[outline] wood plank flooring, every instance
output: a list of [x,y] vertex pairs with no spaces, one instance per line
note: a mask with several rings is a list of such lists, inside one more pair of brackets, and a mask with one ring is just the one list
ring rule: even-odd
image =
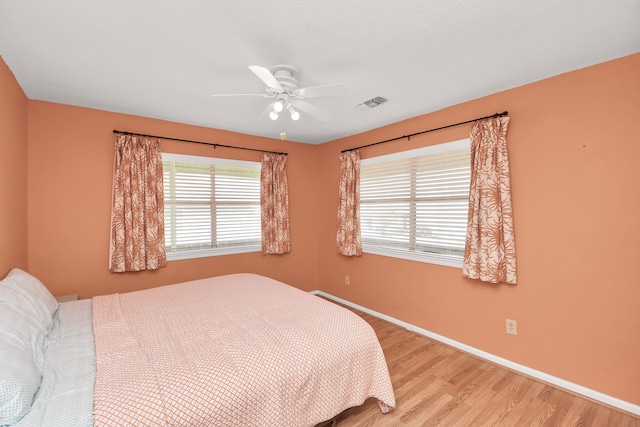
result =
[[508,426],[521,426],[640,427],[640,418],[611,408],[512,371],[352,308],[346,307],[364,318],[375,329],[385,354],[395,392],[397,406],[389,414],[382,414],[375,399],[369,399],[361,406],[344,411],[336,420],[338,427],[383,426]]

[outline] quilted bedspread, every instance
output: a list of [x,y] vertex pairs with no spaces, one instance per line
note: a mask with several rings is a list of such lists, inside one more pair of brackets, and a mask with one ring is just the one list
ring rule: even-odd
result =
[[369,397],[377,398],[383,413],[388,411],[396,404],[384,356],[373,329],[362,319],[352,312],[320,298],[268,278],[252,274],[234,274],[123,294],[94,297],[93,302],[93,322],[96,353],[96,375],[93,418],[95,426],[311,426],[331,418],[347,408],[360,405]]

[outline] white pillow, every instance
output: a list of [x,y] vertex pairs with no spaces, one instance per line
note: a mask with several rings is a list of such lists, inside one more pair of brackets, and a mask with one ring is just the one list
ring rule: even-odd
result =
[[0,425],[11,425],[17,422],[30,411],[34,396],[40,386],[41,376],[40,370],[36,365],[27,346],[19,346],[10,338],[5,340],[1,338],[7,338],[6,335],[0,338]]
[[34,396],[38,389],[40,384],[40,374],[30,358],[19,352],[7,351],[9,349],[0,348],[0,360],[4,360],[0,367],[0,425],[11,425],[17,422],[29,412]]
[[[10,348],[14,351],[18,350],[22,353],[29,356],[40,372],[44,363],[45,341],[48,331],[36,320],[7,304],[0,303],[0,349],[5,349]],[[0,363],[4,363],[1,358]]]
[[30,410],[33,398],[40,385],[42,369],[44,361],[44,341],[53,324],[52,318],[58,305],[54,297],[38,279],[19,269],[13,269],[0,283],[0,425],[9,425],[18,421]]
[[20,269],[14,268],[7,275],[0,283],[0,303],[4,303],[12,306],[17,310],[35,319],[42,324],[47,331],[51,330],[52,318],[58,306],[57,302],[53,296],[43,284],[35,277]]

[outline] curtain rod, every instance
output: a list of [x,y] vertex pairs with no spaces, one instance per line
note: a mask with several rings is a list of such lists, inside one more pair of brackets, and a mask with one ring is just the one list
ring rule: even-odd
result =
[[265,150],[227,145],[222,144],[199,141],[183,139],[168,137],[152,135],[143,134],[130,132],[125,131],[113,130],[113,134],[132,135],[162,139],[182,142],[186,142],[207,145],[213,146],[215,150],[215,148],[220,147],[238,149],[266,153],[284,155],[289,155],[285,152],[277,152]]
[[501,113],[496,113],[490,116],[487,116],[458,123],[448,125],[415,133],[398,137],[393,138],[382,141],[376,142],[353,148],[342,150],[342,154],[343,153],[388,142],[394,141],[406,138],[410,141],[410,137],[448,128],[470,123],[475,121],[487,119],[500,117],[508,115],[508,111],[505,111]]

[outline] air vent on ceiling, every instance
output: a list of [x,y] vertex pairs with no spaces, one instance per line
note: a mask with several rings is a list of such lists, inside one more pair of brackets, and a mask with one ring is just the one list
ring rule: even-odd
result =
[[360,104],[356,105],[356,108],[360,108],[362,110],[366,108],[364,107],[371,109],[376,107],[388,101],[386,98],[380,97],[375,97],[371,99],[366,101],[365,101]]

